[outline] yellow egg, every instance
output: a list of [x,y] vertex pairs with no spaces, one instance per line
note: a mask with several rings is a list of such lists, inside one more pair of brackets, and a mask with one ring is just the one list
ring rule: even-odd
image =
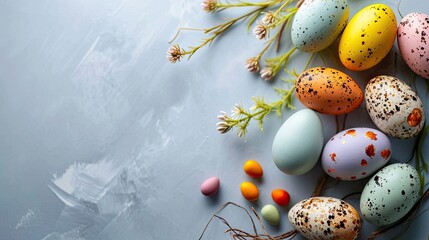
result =
[[339,43],[339,57],[344,66],[353,71],[360,71],[368,69],[379,63],[388,53],[392,47],[396,36],[397,26],[396,17],[394,13],[387,5],[381,4],[372,4],[362,9],[354,15],[344,30]]
[[259,197],[259,191],[258,189],[253,183],[249,182],[242,182],[240,186],[241,194],[242,192],[243,197],[249,201],[257,201]]
[[263,176],[263,170],[259,163],[257,161],[253,160],[249,160],[244,164],[243,168],[246,174],[253,178],[259,178]]

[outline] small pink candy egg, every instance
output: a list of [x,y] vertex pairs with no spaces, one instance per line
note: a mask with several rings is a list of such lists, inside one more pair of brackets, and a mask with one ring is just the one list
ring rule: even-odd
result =
[[211,196],[215,194],[216,194],[219,189],[220,185],[220,181],[218,177],[213,177],[209,178],[203,182],[200,189],[201,189],[201,193],[206,196]]

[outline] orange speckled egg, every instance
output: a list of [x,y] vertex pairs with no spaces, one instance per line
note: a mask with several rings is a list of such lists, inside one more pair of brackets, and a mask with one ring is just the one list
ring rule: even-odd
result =
[[249,182],[242,182],[240,186],[241,194],[242,192],[243,197],[249,201],[257,201],[259,197],[259,191],[258,189],[253,183]]
[[357,83],[350,77],[344,73],[335,69],[322,67],[317,67],[306,70],[299,75],[295,83],[297,97],[305,106],[321,113],[337,115],[349,113],[356,109],[363,102],[363,92]]
[[257,161],[253,160],[249,160],[244,164],[243,168],[246,174],[253,178],[261,178],[263,175],[263,170],[259,163]]

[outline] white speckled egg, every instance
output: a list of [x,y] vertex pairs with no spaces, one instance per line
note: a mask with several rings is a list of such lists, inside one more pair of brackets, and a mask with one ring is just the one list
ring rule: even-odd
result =
[[410,138],[417,135],[423,128],[425,120],[425,115],[422,101],[413,89],[405,83],[395,77],[387,76],[377,76],[369,81],[365,90],[365,97],[366,107],[370,117],[378,128],[385,133],[391,136],[399,138]]
[[349,8],[347,0],[333,0],[329,1],[321,0],[306,0],[300,7],[295,16],[291,28],[291,34],[293,45],[302,51],[309,52],[317,52],[326,48],[334,42],[343,30],[347,23],[349,15]]
[[402,56],[404,60],[411,69],[417,74],[424,78],[429,79],[429,16],[425,14],[421,13],[410,13],[404,17],[401,21],[399,25],[397,34],[398,46]]
[[290,116],[284,123],[278,131],[273,141],[272,152],[274,162],[278,168],[286,174],[295,175],[303,174],[311,170],[318,160],[323,147],[323,129],[321,121],[317,114],[313,110],[307,109],[303,109]]
[[417,201],[419,197],[420,182],[417,170],[409,164],[397,163],[385,167],[375,174],[366,185],[362,193],[360,201],[360,209],[364,218],[368,221],[379,226],[384,226],[393,223],[397,221],[408,213]]
[[369,128],[354,128],[340,132],[331,138],[326,144],[323,151],[321,159],[322,166],[325,172],[332,177],[341,180],[355,180],[364,178],[375,172],[382,167],[389,161],[391,154],[391,143],[387,136],[377,130]]
[[361,220],[359,214],[353,206],[342,200],[329,197],[314,197],[301,201],[292,207],[288,214],[289,219],[294,228],[307,239],[314,240],[336,239],[349,240],[356,239],[361,229]]

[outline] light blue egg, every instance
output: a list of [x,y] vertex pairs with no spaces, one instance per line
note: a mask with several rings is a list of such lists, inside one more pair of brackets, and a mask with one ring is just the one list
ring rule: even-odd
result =
[[362,193],[360,201],[360,207],[363,217],[368,221],[379,226],[385,226],[397,221],[406,215],[412,208],[417,201],[419,197],[420,182],[417,170],[409,164],[399,163],[384,167],[372,177],[366,185]]
[[291,34],[293,45],[302,51],[309,52],[318,52],[326,48],[336,40],[346,25],[348,20],[350,10],[348,5],[347,0],[332,0],[328,1],[324,0],[306,0],[300,7],[294,18],[291,29]]
[[306,108],[295,113],[287,119],[278,131],[274,139],[272,148],[273,160],[277,167],[286,174],[295,175],[303,174],[312,169],[317,162],[323,147],[323,129],[321,121],[317,114],[312,110]]

